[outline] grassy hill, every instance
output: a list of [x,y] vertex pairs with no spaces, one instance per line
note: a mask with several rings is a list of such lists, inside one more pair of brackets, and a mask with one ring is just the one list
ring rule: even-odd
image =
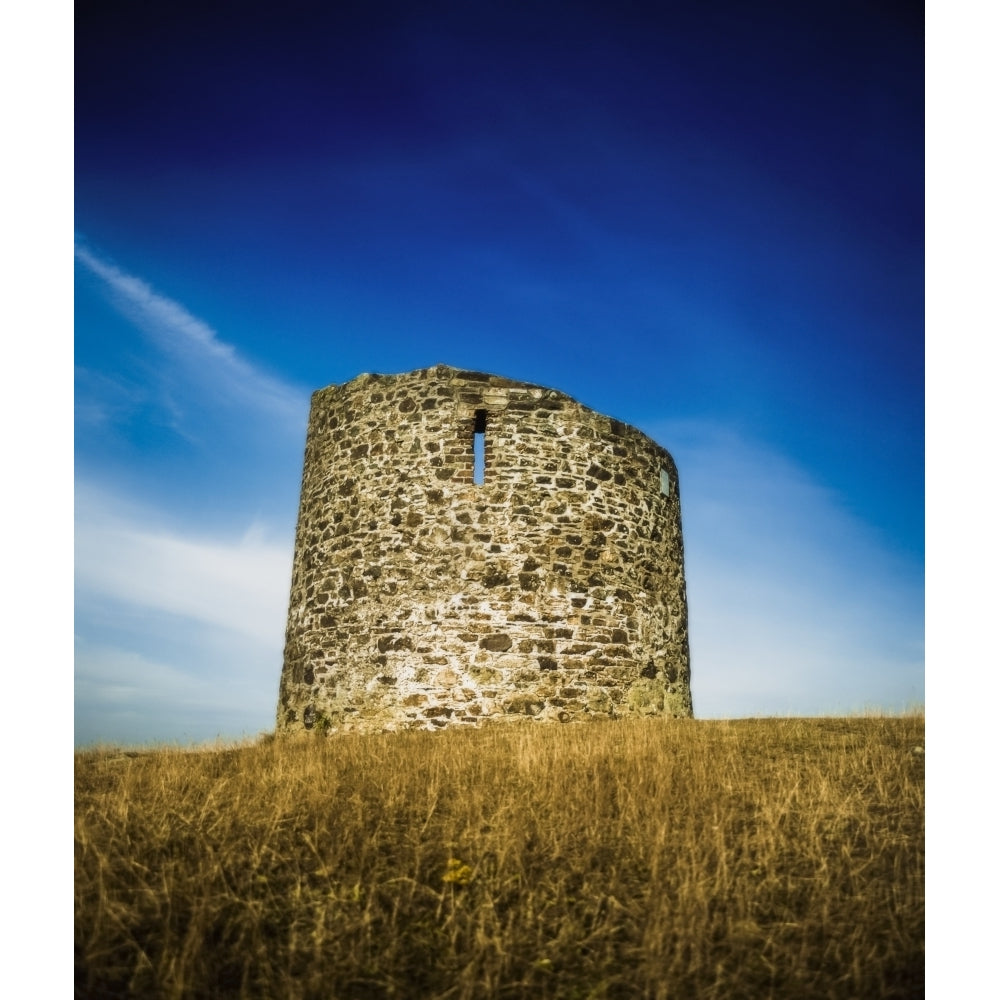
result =
[[522,724],[472,730],[279,740],[199,752],[93,750],[76,754],[76,996],[319,998],[323,1000],[533,998],[911,998],[923,995],[924,839],[923,717],[722,720],[631,720],[570,726]]

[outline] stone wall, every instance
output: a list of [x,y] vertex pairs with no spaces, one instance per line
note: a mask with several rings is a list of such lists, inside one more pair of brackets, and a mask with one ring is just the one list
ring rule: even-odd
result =
[[[367,375],[315,392],[310,411],[277,723],[279,731],[430,728],[523,717],[565,721],[633,714],[692,715],[679,493],[675,463],[664,449],[632,427],[589,410],[561,392],[492,375],[438,366],[398,376]],[[473,453],[477,436],[484,447],[485,470],[477,474]]]

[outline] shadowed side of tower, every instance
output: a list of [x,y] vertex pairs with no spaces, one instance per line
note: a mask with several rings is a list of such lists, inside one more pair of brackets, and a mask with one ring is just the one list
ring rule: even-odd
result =
[[400,375],[367,375],[314,393],[309,420],[277,720],[278,730],[436,728],[523,717],[569,721],[633,714],[692,716],[679,489],[675,464],[666,450],[632,427],[589,410],[561,392],[488,374],[439,366]]

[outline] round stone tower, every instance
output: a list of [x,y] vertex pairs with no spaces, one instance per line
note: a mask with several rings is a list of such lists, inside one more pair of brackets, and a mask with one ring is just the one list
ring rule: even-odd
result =
[[633,714],[690,717],[692,712],[679,490],[675,463],[664,448],[626,424],[591,411],[561,392],[493,375],[438,366],[396,376],[366,375],[314,392],[309,418],[277,723],[279,731],[433,728],[523,717],[569,721]]

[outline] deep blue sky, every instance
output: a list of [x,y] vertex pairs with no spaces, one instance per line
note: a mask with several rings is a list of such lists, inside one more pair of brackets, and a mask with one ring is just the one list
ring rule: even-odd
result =
[[687,546],[695,712],[700,715],[814,713],[923,702],[923,384],[924,134],[922,5],[885,3],[734,4],[187,4],[82,3],[76,4],[77,740],[139,741],[253,733],[273,724],[308,392],[366,371],[397,372],[444,362],[553,386],[656,437],[678,460]]

